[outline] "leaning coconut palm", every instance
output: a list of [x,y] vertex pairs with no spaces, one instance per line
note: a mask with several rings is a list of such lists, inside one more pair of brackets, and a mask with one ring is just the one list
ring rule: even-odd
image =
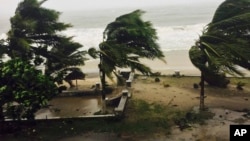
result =
[[65,68],[79,65],[83,65],[85,60],[84,56],[86,52],[78,50],[82,47],[82,45],[72,40],[72,37],[67,37],[59,33],[72,26],[70,24],[66,24],[62,22],[59,22],[60,13],[54,10],[43,7],[43,5],[47,0],[40,0],[42,1],[34,0],[24,0],[20,2],[15,12],[15,14],[10,20],[11,24],[11,28],[8,33],[8,37],[7,39],[8,45],[6,45],[7,50],[7,54],[12,58],[18,57],[25,60],[33,61],[35,65],[45,64],[46,68],[46,74],[49,75],[53,73],[58,73],[59,70],[63,70]]
[[218,48],[214,48],[213,44],[210,44],[210,39],[218,43],[213,43],[216,44],[222,44],[221,42],[222,40],[213,35],[208,35],[207,33],[203,33],[203,34],[196,43],[194,47],[193,45],[189,51],[189,56],[191,61],[194,65],[196,67],[201,71],[201,79],[200,84],[201,88],[200,95],[200,110],[204,110],[205,109],[204,98],[205,98],[204,93],[204,83],[206,76],[207,75],[212,76],[216,76],[217,78],[216,79],[218,83],[218,80],[220,84],[225,83],[227,83],[224,79],[223,73],[237,74],[242,75],[242,73],[236,69],[235,65],[232,62],[231,58],[224,54],[223,48],[219,48],[217,45]]
[[221,4],[217,9],[215,13],[212,21],[209,25],[208,28],[208,32],[213,33],[227,41],[230,46],[226,47],[224,46],[226,51],[230,53],[233,63],[247,69],[250,69],[250,50],[249,46],[250,42],[250,22],[249,24],[250,18],[250,0],[227,0]]
[[242,66],[243,68],[250,69],[250,56],[249,41],[250,33],[249,35],[250,26],[249,22],[250,18],[250,10],[249,8],[250,4],[250,0],[237,0],[239,1],[231,0],[227,0],[220,5],[217,10],[211,23],[207,26],[199,40],[190,50],[189,55],[192,62],[196,67],[200,69],[201,73],[201,82],[200,105],[200,109],[204,111],[204,84],[205,74],[209,73],[212,74],[219,75],[220,73],[224,73],[237,74],[242,76],[243,74],[237,69],[236,65]]
[[5,41],[1,39],[0,42],[0,61],[2,61],[3,56],[7,51],[6,44],[5,46]]
[[[139,58],[155,59],[156,58],[160,59],[164,61],[164,55],[156,41],[158,39],[156,31],[152,26],[150,22],[146,21],[146,22],[141,19],[141,16],[144,12],[140,10],[136,10],[136,11],[123,15],[119,17],[113,22],[107,25],[106,29],[104,31],[103,38],[103,42],[99,46],[99,51],[98,51],[100,59],[99,70],[100,68],[100,75],[102,86],[102,98],[105,99],[105,84],[106,82],[105,77],[107,76],[112,79],[112,72],[116,75],[115,71],[117,67],[121,68],[125,68],[130,67],[143,73],[144,74],[151,74],[151,69],[140,62]],[[93,49],[88,51],[93,54],[97,53],[97,51]],[[131,54],[139,56],[140,57],[133,57]],[[98,57],[95,54],[94,57]]]
[[[45,69],[46,75],[51,75],[52,73],[54,77],[55,75],[55,80],[59,80],[55,82],[60,83],[61,78],[66,80],[64,81],[68,82],[70,86],[73,86],[71,81],[70,79],[66,79],[65,78],[67,77],[63,74],[67,74],[67,72],[75,70],[82,71],[76,66],[83,65],[84,65],[85,60],[87,60],[88,59],[84,57],[87,53],[86,51],[82,51],[79,49],[83,46],[76,42],[74,42],[72,41],[72,37],[68,37],[70,38],[65,38],[61,40],[58,44],[55,44],[53,48],[48,52],[45,51],[42,55],[43,56],[47,58],[45,65],[46,65],[46,71]],[[82,72],[81,72],[82,74],[84,73]],[[42,53],[41,51],[40,54]]]

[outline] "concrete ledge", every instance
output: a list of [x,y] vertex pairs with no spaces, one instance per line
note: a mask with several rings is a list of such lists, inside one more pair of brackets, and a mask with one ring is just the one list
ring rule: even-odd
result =
[[117,107],[114,109],[115,115],[123,115],[124,111],[128,98],[127,96],[122,96],[119,104],[118,107]]
[[95,90],[91,89],[89,90],[74,90],[64,91],[57,96],[60,96],[64,97],[71,96],[95,96],[100,95],[101,91],[99,90],[93,89]]

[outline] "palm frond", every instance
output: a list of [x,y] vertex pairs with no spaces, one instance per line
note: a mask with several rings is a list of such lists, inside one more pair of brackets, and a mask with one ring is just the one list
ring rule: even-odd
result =
[[89,48],[88,50],[88,54],[93,58],[95,59],[98,58],[100,54],[98,53],[100,52],[95,49],[97,48]]

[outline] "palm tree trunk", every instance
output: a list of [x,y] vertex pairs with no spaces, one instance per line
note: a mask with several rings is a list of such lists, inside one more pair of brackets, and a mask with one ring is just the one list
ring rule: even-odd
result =
[[100,72],[102,73],[101,76],[102,89],[101,94],[102,92],[102,99],[105,100],[106,96],[105,89],[106,91],[105,78],[105,72],[104,71]]
[[201,80],[200,84],[201,88],[200,93],[200,110],[203,111],[205,110],[204,97],[204,80],[205,82],[204,77],[204,73],[205,72],[201,71]]
[[4,107],[0,106],[0,121],[4,121],[3,108]]
[[105,100],[106,97],[105,92],[106,89],[105,80],[106,82],[105,77],[105,72],[103,68],[103,58],[101,54],[100,55],[100,60],[99,69],[100,77],[102,88],[101,95],[102,93],[102,100]]
[[76,89],[78,89],[77,78],[76,80]]
[[101,74],[100,78],[101,76],[102,91],[101,89],[102,101],[102,109],[101,110],[102,114],[106,113],[106,99],[105,101],[106,97],[106,93],[105,89],[106,91],[105,77],[105,72],[103,71],[100,72]]
[[105,80],[106,82],[105,77],[105,71],[103,69],[103,59],[101,54],[100,57],[99,72],[100,70],[99,74],[100,72],[101,86],[102,84],[101,88],[102,87],[101,93],[102,97],[102,109],[101,110],[103,114],[106,112],[106,100],[105,102],[106,96],[106,87]]

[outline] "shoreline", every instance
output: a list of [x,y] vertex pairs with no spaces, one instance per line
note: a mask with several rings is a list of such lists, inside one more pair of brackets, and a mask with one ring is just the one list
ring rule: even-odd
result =
[[[145,59],[141,59],[141,62],[151,68],[153,72],[159,72],[163,75],[171,75],[178,71],[180,72],[180,75],[191,76],[200,76],[200,72],[191,62],[189,58],[189,54],[188,51],[190,50],[173,50],[171,51],[164,51],[165,59],[166,63],[158,59],[153,60]],[[85,60],[85,65],[80,67],[83,72],[87,74],[87,77],[99,76],[99,69],[98,67],[99,59],[91,59],[86,61]],[[250,77],[250,72],[247,70],[242,68],[238,69],[241,70],[245,75],[245,77]]]
[[[164,75],[168,75],[172,74],[176,71],[180,71],[181,74],[193,76],[198,76],[200,75],[199,70],[194,67],[189,59],[188,52],[188,50],[175,50],[173,51],[166,51],[164,52],[165,58],[166,63],[158,59],[151,60],[147,59],[141,59],[140,61],[151,68],[153,72],[160,72]],[[91,75],[100,73],[99,72],[98,63],[99,63],[99,59],[92,59],[85,61],[85,65],[80,67],[84,73],[91,74]]]

